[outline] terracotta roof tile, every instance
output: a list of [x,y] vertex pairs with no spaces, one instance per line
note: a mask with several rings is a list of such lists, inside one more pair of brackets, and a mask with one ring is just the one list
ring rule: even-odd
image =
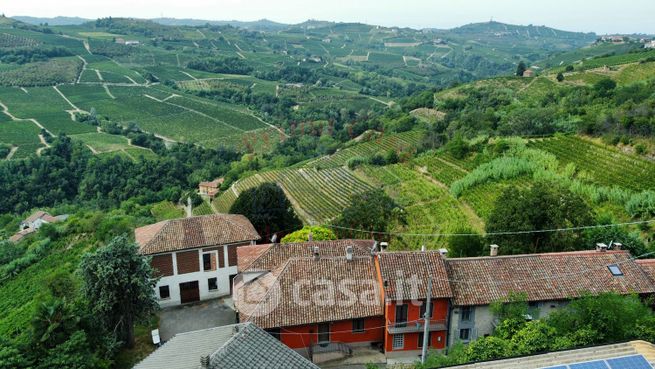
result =
[[258,240],[260,237],[248,219],[241,215],[225,214],[216,214],[204,216],[185,218],[165,221],[135,229],[135,240],[139,245],[141,254],[154,254],[208,246],[228,244],[247,241]]
[[[322,257],[317,260],[311,257],[290,258],[277,273],[267,273],[261,277],[262,281],[256,280],[240,284],[235,289],[235,303],[240,315],[241,321],[250,321],[263,328],[284,327],[315,323],[379,316],[383,316],[383,310],[373,256],[355,256],[350,262],[344,257]],[[347,294],[341,287],[347,282]]]
[[637,263],[646,274],[650,277],[654,284],[655,284],[655,259],[643,259],[639,260],[636,260]]
[[427,298],[428,276],[432,276],[432,285],[431,298],[447,298],[452,297],[452,293],[444,261],[439,252],[433,251],[426,252],[383,252],[378,254],[382,281],[386,281],[385,296],[386,300],[404,300],[423,299]]
[[[449,258],[445,260],[453,293],[454,305],[484,305],[506,297],[511,292],[526,292],[529,301],[561,300],[576,297],[586,292],[593,293],[613,292],[620,293],[655,293],[655,287],[647,275],[631,257],[627,251],[610,251],[604,252],[585,251],[575,252],[472,258]],[[623,276],[613,276],[607,266],[617,264],[622,272]]]
[[356,256],[370,256],[374,241],[370,240],[361,240],[343,239],[345,240],[321,241],[280,244],[274,244],[265,251],[258,257],[250,263],[248,269],[261,270],[273,270],[279,267],[289,259],[295,257],[313,257],[313,246],[318,246],[321,257],[334,257],[336,256],[345,257],[345,249],[348,245],[353,247],[353,254]]
[[247,270],[254,261],[265,252],[273,245],[271,244],[265,244],[263,245],[256,245],[239,247],[237,250],[238,270],[240,272]]

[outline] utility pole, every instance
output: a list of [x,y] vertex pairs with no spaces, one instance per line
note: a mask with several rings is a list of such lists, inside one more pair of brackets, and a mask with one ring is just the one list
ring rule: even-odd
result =
[[427,348],[429,340],[430,331],[429,331],[431,311],[432,309],[431,304],[431,300],[432,278],[428,277],[428,282],[426,306],[424,318],[424,331],[422,348],[421,363],[424,364],[426,359],[427,352]]

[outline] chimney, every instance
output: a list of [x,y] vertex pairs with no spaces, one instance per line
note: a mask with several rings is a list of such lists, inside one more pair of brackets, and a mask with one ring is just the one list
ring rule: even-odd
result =
[[346,253],[346,260],[348,261],[352,261],[353,259],[353,247],[349,245],[348,247],[347,245],[345,249]]
[[314,260],[318,260],[320,256],[319,250],[320,252],[319,246],[314,246],[313,248],[313,252]]
[[490,246],[490,256],[492,256],[493,257],[498,256],[498,250],[499,246],[497,244],[493,244],[491,245]]
[[311,231],[308,234],[308,241],[311,242],[313,241],[313,235]]
[[426,251],[426,246],[423,244],[421,247],[421,251],[424,252]]
[[375,241],[370,251],[371,253],[371,255],[375,255],[375,254],[378,250],[378,243],[379,242]]
[[612,244],[612,248],[616,250],[622,250],[623,246],[622,243],[615,242],[613,243]]
[[205,356],[201,356],[200,359],[201,368],[205,369],[209,368],[210,361],[210,357],[207,355]]
[[448,250],[444,248],[441,248],[438,250],[441,256],[445,258],[446,256],[447,258]]
[[380,251],[382,252],[386,251],[386,250],[388,246],[388,242],[381,242],[380,245]]
[[270,243],[277,244],[277,233],[274,233],[270,240],[272,242]]
[[596,251],[601,252],[606,252],[608,249],[608,245],[604,243],[597,243],[596,246]]

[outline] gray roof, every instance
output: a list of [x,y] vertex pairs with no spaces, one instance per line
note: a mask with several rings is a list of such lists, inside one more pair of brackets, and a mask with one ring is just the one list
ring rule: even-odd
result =
[[250,368],[254,369],[281,368],[318,369],[318,367],[288,347],[260,328],[251,323],[237,324],[184,333],[178,334],[134,367],[134,369],[201,369],[201,357],[210,356],[210,369],[227,368]]

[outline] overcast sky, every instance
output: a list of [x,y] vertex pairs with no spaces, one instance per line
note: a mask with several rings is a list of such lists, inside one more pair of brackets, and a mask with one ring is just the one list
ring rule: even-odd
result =
[[491,19],[508,23],[544,25],[566,30],[583,31],[593,31],[599,33],[644,33],[655,34],[655,0],[559,0],[537,1],[514,0],[297,0],[1,0],[0,11],[9,16],[24,15],[41,17],[72,16],[91,18],[114,16],[145,18],[167,17],[218,20],[256,20],[264,18],[286,23],[298,23],[308,19],[314,19],[349,22],[358,22],[388,26],[450,28],[469,23],[487,21]]

